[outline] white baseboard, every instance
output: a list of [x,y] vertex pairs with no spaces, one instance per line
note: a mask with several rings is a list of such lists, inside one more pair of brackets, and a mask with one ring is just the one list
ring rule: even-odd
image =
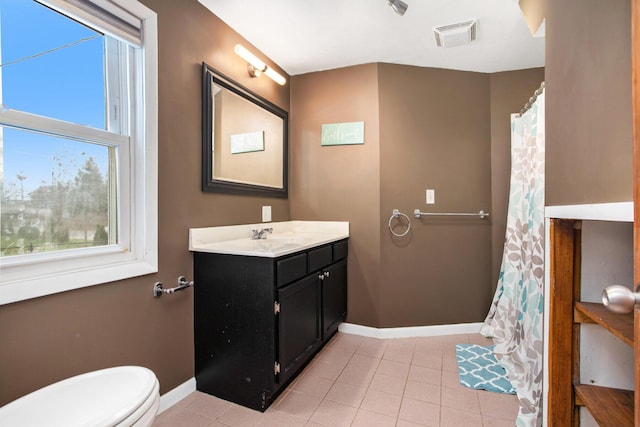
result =
[[160,402],[159,406],[158,413],[159,414],[170,408],[178,402],[183,399],[196,390],[196,383],[195,376],[182,384],[171,390],[160,397]]
[[381,339],[388,338],[428,337],[435,336],[475,333],[479,333],[483,323],[468,323],[444,325],[423,326],[411,327],[377,328],[347,323],[342,323],[339,327],[339,331],[345,333]]

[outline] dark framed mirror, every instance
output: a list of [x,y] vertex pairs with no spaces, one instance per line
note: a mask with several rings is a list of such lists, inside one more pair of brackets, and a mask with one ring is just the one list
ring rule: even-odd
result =
[[202,191],[288,198],[288,113],[284,110],[232,80],[203,62],[203,117],[202,122],[203,142]]

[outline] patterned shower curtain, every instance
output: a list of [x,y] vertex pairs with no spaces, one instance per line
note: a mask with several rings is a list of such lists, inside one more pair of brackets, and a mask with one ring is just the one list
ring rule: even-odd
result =
[[507,225],[503,257],[496,292],[488,315],[480,333],[493,338],[495,346],[494,355],[507,372],[509,378],[517,393],[520,406],[516,426],[542,426],[543,330],[544,250],[544,155],[545,139],[544,92],[537,97],[532,107],[520,117],[514,113],[511,117],[511,161],[512,165]]

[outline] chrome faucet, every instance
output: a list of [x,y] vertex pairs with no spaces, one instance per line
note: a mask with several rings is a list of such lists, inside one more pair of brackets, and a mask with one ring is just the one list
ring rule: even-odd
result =
[[273,232],[273,228],[266,228],[261,230],[253,229],[252,232],[252,240],[266,239],[267,238],[266,234],[269,233],[269,234]]

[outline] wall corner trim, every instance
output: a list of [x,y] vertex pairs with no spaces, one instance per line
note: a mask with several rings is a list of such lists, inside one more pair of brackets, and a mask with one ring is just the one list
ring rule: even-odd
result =
[[458,334],[479,333],[483,323],[468,323],[441,325],[406,327],[382,328],[377,328],[348,323],[342,323],[339,327],[339,331],[344,333],[364,336],[378,339],[391,338],[425,337]]
[[158,415],[171,407],[186,397],[191,393],[196,391],[196,381],[194,376],[188,380],[175,388],[164,394],[160,398],[160,402],[158,411]]

